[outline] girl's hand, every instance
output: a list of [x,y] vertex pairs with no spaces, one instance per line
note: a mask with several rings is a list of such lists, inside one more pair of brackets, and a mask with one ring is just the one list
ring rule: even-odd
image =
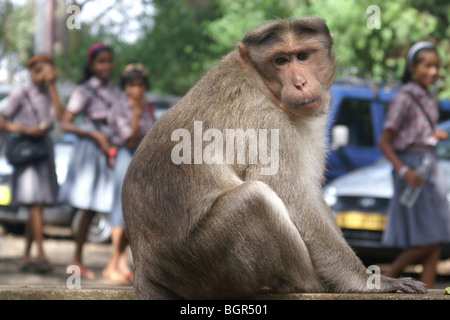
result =
[[109,137],[105,134],[99,131],[94,131],[90,133],[91,138],[96,142],[104,153],[107,154],[109,150],[110,146],[110,144]]
[[424,180],[417,172],[412,169],[410,169],[404,174],[403,178],[407,185],[412,188],[414,189],[419,187],[423,185],[424,181]]
[[141,96],[136,98],[132,97],[129,97],[128,102],[130,107],[134,110],[142,110],[146,103],[146,100],[144,96]]
[[38,137],[44,135],[46,132],[46,128],[40,127],[42,126],[38,126],[36,127],[24,127],[22,130],[23,133],[30,136]]
[[45,63],[43,67],[44,75],[45,82],[49,85],[53,84],[55,83],[57,78],[56,73],[54,68],[51,64]]
[[439,140],[446,140],[448,137],[448,133],[444,130],[436,129],[435,132],[435,137]]

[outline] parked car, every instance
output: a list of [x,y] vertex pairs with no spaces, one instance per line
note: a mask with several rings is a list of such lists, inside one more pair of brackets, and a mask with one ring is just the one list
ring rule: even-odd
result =
[[[387,210],[390,199],[393,195],[392,164],[383,157],[375,163],[352,171],[337,178],[325,185],[324,190],[325,200],[332,209],[348,243],[357,250],[371,253],[393,251],[383,247],[381,241],[383,232],[387,222]],[[437,152],[440,158],[440,163],[444,171],[448,186],[447,197],[450,206],[450,140],[444,140],[437,145]],[[438,125],[450,134],[450,120]],[[443,252],[444,257],[450,257],[450,244],[445,244]]]
[[[328,127],[328,135],[330,143],[330,151],[327,158],[327,167],[326,178],[328,182],[343,174],[358,168],[373,164],[384,156],[378,147],[378,143],[383,129],[385,117],[389,104],[398,92],[399,86],[394,84],[386,85],[377,85],[359,80],[345,81],[337,79],[331,89],[330,111]],[[450,100],[440,100],[441,122],[450,118]]]
[[[0,223],[8,229],[23,229],[23,225],[28,219],[28,208],[19,206],[11,206],[11,176],[13,172],[13,167],[9,164],[4,155],[3,141],[6,133],[0,131]],[[53,225],[67,227],[71,227],[73,235],[77,233],[79,226],[82,212],[67,205],[61,203],[50,206],[45,206],[43,212],[43,221],[45,225]],[[73,151],[73,144],[77,137],[72,134],[65,134],[56,128],[52,134],[55,144],[55,162],[58,184],[61,185],[65,180],[71,155]],[[108,214],[102,213],[98,213],[94,217],[88,236],[89,241],[98,243],[107,242],[110,240],[112,229],[108,219]],[[181,98],[168,96],[160,96],[149,93],[147,98],[155,105],[155,117],[158,118]],[[5,98],[0,103],[0,109],[6,105]]]

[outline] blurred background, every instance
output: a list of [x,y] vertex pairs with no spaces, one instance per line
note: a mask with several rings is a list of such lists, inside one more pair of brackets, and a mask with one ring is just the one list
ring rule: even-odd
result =
[[[240,41],[249,30],[269,20],[293,17],[317,16],[325,19],[334,37],[334,48],[337,64],[337,79],[331,91],[332,97],[328,134],[330,145],[324,193],[348,242],[368,264],[392,260],[397,253],[382,247],[381,236],[387,221],[386,210],[393,191],[391,176],[392,167],[383,157],[378,145],[387,108],[397,91],[405,66],[405,58],[409,49],[414,43],[424,40],[432,41],[437,47],[441,61],[440,79],[433,88],[440,100],[441,128],[450,133],[450,6],[449,0],[401,0],[391,1],[367,0],[157,0],[0,0],[0,109],[13,88],[23,86],[29,81],[26,63],[31,55],[45,53],[53,56],[58,72],[58,87],[61,98],[66,101],[82,75],[88,49],[95,42],[105,42],[113,48],[116,66],[115,80],[118,84],[120,72],[131,59],[142,62],[150,72],[150,77],[153,87],[149,95],[156,107],[157,117],[177,102],[199,79]],[[0,154],[0,224],[8,231],[19,225],[22,230],[28,211],[9,207],[11,167]],[[73,233],[77,232],[79,214],[71,208],[54,207],[44,209],[44,222],[49,225],[57,225],[71,228]],[[62,135],[56,141],[58,182],[64,181],[72,140]],[[108,243],[111,231],[106,215],[95,218],[88,240],[95,243]],[[447,197],[450,205],[450,140],[439,144],[438,152],[443,164],[448,185]],[[438,274],[450,276],[450,244],[446,244]],[[11,249],[15,255],[22,251]],[[10,244],[3,247],[15,248]],[[99,259],[97,253],[92,259]],[[12,267],[18,264],[13,260]]]
[[54,54],[61,80],[76,82],[81,76],[86,53],[91,44],[98,41],[105,41],[114,48],[118,73],[131,58],[141,61],[150,69],[155,93],[182,96],[210,68],[254,27],[268,20],[289,17],[318,16],[324,18],[333,34],[338,65],[338,77],[356,77],[381,83],[394,82],[400,78],[404,68],[406,53],[413,43],[423,40],[430,40],[436,44],[440,54],[442,71],[437,87],[441,99],[450,98],[450,76],[447,71],[450,66],[450,6],[448,0],[408,0],[388,1],[366,0],[360,1],[324,0],[132,0],[0,0],[0,83],[12,83],[26,81],[25,62],[34,53]]

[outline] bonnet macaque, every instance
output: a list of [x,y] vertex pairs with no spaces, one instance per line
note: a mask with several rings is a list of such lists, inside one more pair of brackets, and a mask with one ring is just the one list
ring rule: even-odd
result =
[[326,147],[325,129],[330,98],[329,90],[334,80],[335,66],[332,50],[332,37],[324,21],[318,17],[275,21],[261,26],[247,34],[237,48],[226,56],[199,81],[178,104],[164,114],[146,136],[137,151],[126,176],[122,193],[125,226],[133,254],[135,269],[135,291],[137,299],[212,299],[253,297],[263,292],[283,293],[304,292],[390,292],[398,290],[414,293],[427,291],[421,283],[410,279],[381,278],[379,289],[367,285],[370,274],[346,242],[323,198],[322,185]]

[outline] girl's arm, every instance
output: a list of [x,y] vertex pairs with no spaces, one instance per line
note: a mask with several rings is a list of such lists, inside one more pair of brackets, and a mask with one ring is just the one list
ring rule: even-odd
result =
[[0,130],[10,132],[15,132],[37,137],[42,135],[46,133],[47,129],[48,128],[32,127],[24,127],[16,124],[7,120],[7,119],[4,115],[0,115]]
[[53,66],[49,64],[45,64],[45,78],[52,102],[56,112],[56,116],[58,120],[61,120],[63,113],[63,106],[60,100],[59,95],[56,88],[56,80],[57,78],[55,70]]
[[133,118],[131,124],[132,133],[130,137],[128,138],[126,142],[126,146],[129,148],[134,148],[138,143],[140,141],[139,132],[141,128],[140,124],[140,120],[143,114],[143,110],[147,103],[144,97],[139,98],[141,99],[135,99],[129,98],[129,106],[132,110],[133,114]]
[[89,138],[95,141],[100,147],[103,152],[107,153],[110,147],[109,137],[103,133],[99,131],[87,131],[79,129],[79,127],[73,123],[76,115],[71,112],[66,110],[63,114],[61,121],[61,129],[67,132],[73,133],[79,136]]
[[396,135],[395,131],[391,129],[385,129],[383,132],[379,142],[379,147],[386,157],[392,164],[396,172],[402,175],[403,180],[412,188],[416,188],[421,186],[424,182],[423,178],[419,175],[411,168],[405,166],[397,155],[395,151],[392,147],[392,142]]

